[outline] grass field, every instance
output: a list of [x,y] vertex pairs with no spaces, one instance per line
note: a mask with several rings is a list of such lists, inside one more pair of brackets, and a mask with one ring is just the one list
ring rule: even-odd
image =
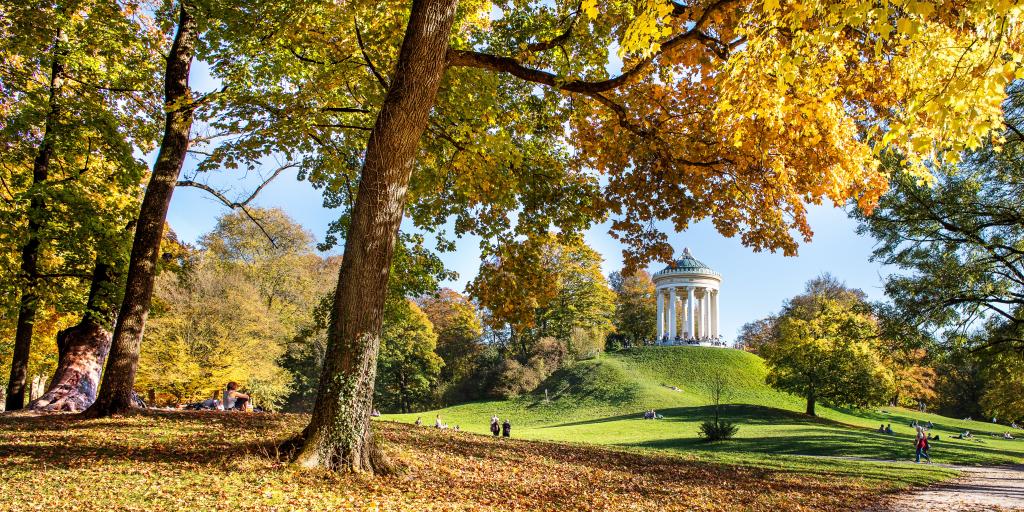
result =
[[[281,441],[297,434],[309,419],[306,415],[209,412],[150,412],[106,420],[82,420],[66,415],[36,416],[0,415],[0,510],[590,510],[862,510],[893,501],[899,490],[952,478],[957,472],[946,467],[909,463],[912,429],[906,424],[913,418],[933,421],[943,437],[933,448],[936,461],[963,464],[1021,462],[1023,442],[991,438],[1003,429],[987,423],[961,421],[899,409],[856,411],[821,408],[821,419],[802,416],[803,401],[764,386],[765,367],[758,357],[740,351],[683,347],[643,349],[609,355],[565,369],[545,383],[550,400],[544,400],[544,391],[514,400],[471,403],[419,415],[385,416],[376,429],[389,458],[402,470],[399,474],[375,478],[294,469],[274,448]],[[737,439],[708,445],[697,440],[697,424],[709,415],[707,383],[714,374],[726,376],[732,395],[726,414],[741,424]],[[484,434],[491,414],[512,419],[514,440],[496,439]],[[463,432],[401,425],[421,415],[429,426],[436,413],[451,426],[461,425]],[[978,441],[954,441],[947,437],[965,427],[975,432]],[[666,416],[664,420],[640,420],[641,412],[653,407]],[[879,423],[892,423],[897,435],[887,436],[875,432]]]
[[[1004,440],[999,437],[1008,427],[982,422],[960,420],[898,408],[851,410],[818,406],[819,419],[802,414],[805,404],[801,398],[774,390],[764,384],[766,369],[761,358],[747,352],[701,347],[649,347],[612,354],[578,364],[553,376],[534,394],[507,401],[476,402],[418,414],[387,415],[383,418],[407,423],[419,416],[431,426],[437,413],[448,424],[470,432],[486,433],[492,413],[512,420],[514,436],[522,438],[599,444],[634,449],[666,451],[704,460],[769,467],[825,466],[840,472],[874,471],[879,465],[850,465],[848,461],[818,458],[808,460],[807,456],[856,458],[908,461],[913,457],[911,420],[932,421],[942,438],[932,444],[932,455],[936,462],[959,464],[989,464],[1018,463],[1024,460],[1024,440]],[[723,415],[741,425],[737,438],[727,442],[704,444],[697,435],[700,422],[712,415],[708,384],[714,375],[723,375],[731,395]],[[642,420],[642,411],[653,408],[666,417],[661,421]],[[976,440],[957,440],[950,437],[966,429],[975,433]],[[880,434],[876,431],[881,423],[892,424],[895,435]],[[906,465],[894,465],[893,472],[903,472]]]
[[[884,478],[838,476],[808,467],[777,470],[706,463],[663,454],[640,454],[586,445],[498,439],[465,433],[381,422],[376,429],[387,456],[403,470],[398,474],[376,478],[295,469],[275,455],[274,444],[301,431],[309,416],[218,412],[153,412],[105,420],[81,420],[65,415],[34,417],[0,415],[0,511],[54,510],[171,511],[243,510],[278,511],[332,510],[387,511],[589,511],[658,510],[749,511],[862,510],[890,500],[902,483]],[[940,474],[919,467],[921,481],[929,481]]]

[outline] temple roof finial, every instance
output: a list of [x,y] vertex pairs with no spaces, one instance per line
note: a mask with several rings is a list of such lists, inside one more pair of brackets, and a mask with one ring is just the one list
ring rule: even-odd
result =
[[683,256],[686,257],[692,257],[688,247],[684,247]]

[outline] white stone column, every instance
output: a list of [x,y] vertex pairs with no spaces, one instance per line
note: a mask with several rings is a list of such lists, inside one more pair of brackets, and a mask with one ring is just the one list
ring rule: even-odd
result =
[[676,325],[677,307],[676,287],[669,288],[670,306],[670,314],[668,324],[668,328],[669,340],[671,341],[675,339],[677,331]]
[[690,338],[694,337],[694,287],[687,287],[686,320],[686,337]]
[[661,343],[664,333],[664,322],[665,318],[664,311],[664,297],[663,290],[659,288],[660,289],[656,289],[656,303],[657,309],[656,322],[657,342]]
[[713,330],[713,336],[717,338],[720,334],[719,327],[720,329],[719,320],[719,290],[715,290],[713,294],[712,314],[713,316],[712,322]]
[[707,337],[711,335],[711,295],[711,289],[705,287],[703,301],[703,319],[704,323],[703,336]]

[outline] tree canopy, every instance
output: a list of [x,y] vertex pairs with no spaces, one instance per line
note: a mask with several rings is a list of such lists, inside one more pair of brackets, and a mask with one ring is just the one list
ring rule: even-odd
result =
[[866,406],[882,402],[891,395],[895,386],[891,372],[885,363],[878,336],[877,322],[869,308],[860,298],[859,290],[845,289],[826,277],[810,281],[806,293],[791,299],[777,318],[776,337],[758,348],[769,369],[767,382],[774,387],[795,393],[807,400],[806,414],[814,415],[816,402],[820,401],[838,405]]

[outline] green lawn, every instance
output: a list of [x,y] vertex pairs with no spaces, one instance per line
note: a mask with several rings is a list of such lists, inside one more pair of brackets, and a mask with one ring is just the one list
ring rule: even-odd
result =
[[377,424],[376,435],[386,456],[399,471],[385,476],[350,475],[295,468],[275,449],[278,443],[297,434],[310,419],[306,415],[237,413],[213,411],[141,411],[126,417],[86,421],[71,415],[0,415],[0,511],[44,510],[165,511],[444,511],[734,511],[823,510],[834,511],[880,509],[897,497],[911,474],[922,484],[947,475],[918,465],[897,480],[876,466],[850,467],[845,476],[807,464],[774,469],[702,462],[659,453],[641,453],[592,445],[497,439],[474,434],[388,423]]
[[[766,369],[760,357],[740,351],[700,347],[650,347],[612,354],[580,363],[553,376],[536,393],[513,400],[475,402],[417,414],[385,415],[384,419],[409,423],[420,417],[430,426],[438,413],[444,422],[470,432],[486,433],[492,413],[513,421],[513,435],[520,438],[609,445],[630,449],[665,451],[698,459],[734,464],[778,468],[824,467],[834,472],[868,474],[879,472],[919,483],[922,473],[903,463],[891,464],[865,463],[831,457],[878,459],[911,462],[913,454],[911,420],[932,421],[943,440],[933,442],[932,455],[936,462],[956,464],[987,464],[1018,463],[1024,460],[1024,440],[1004,440],[993,435],[1001,435],[1007,427],[982,422],[957,420],[900,408],[853,410],[818,407],[819,419],[803,415],[804,403],[800,398],[768,388],[764,383]],[[711,415],[708,383],[715,374],[726,378],[731,396],[724,415],[741,424],[735,440],[706,444],[697,437],[699,423]],[[666,417],[661,421],[642,420],[642,411],[653,408]],[[973,442],[949,438],[967,428],[978,437]],[[878,434],[877,429],[880,423],[892,424],[895,435]],[[543,400],[547,388],[549,401]]]

